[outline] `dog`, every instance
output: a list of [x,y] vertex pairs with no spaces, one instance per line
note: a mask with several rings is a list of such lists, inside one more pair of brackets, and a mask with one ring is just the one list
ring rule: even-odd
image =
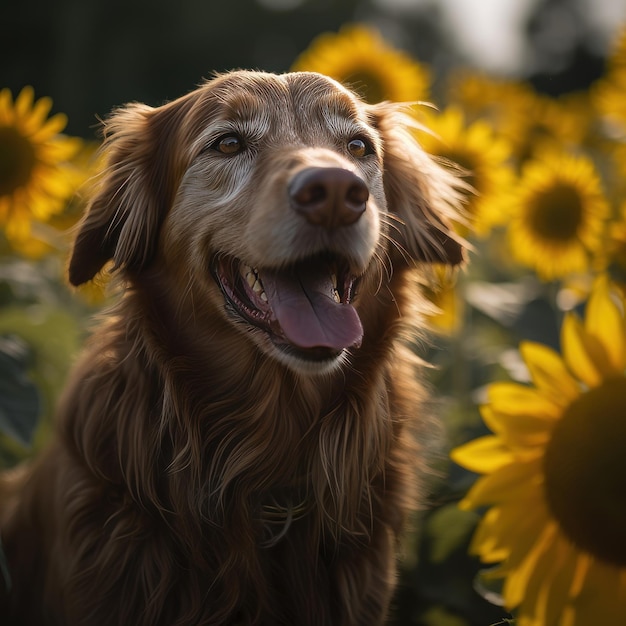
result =
[[406,340],[420,330],[418,276],[433,264],[462,265],[466,252],[451,227],[460,210],[460,180],[419,148],[406,107],[393,103],[367,104],[340,83],[316,73],[273,74],[240,70],[216,76],[187,95],[156,108],[136,103],[115,110],[104,124],[105,167],[75,237],[69,265],[69,282],[83,285],[108,266],[124,291],[96,328],[60,399],[53,441],[35,462],[2,478],[1,534],[12,583],[0,602],[0,615],[12,624],[57,626],[324,625],[378,625],[386,621],[395,585],[397,545],[408,515],[419,500],[420,428],[426,414],[417,358]]

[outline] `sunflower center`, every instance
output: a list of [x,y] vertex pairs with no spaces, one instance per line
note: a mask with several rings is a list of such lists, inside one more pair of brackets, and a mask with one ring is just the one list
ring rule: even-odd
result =
[[560,184],[541,193],[533,200],[533,210],[531,216],[531,226],[535,233],[546,239],[561,241],[569,241],[576,235],[581,225],[583,213],[583,207],[579,193],[573,188],[566,184]]
[[375,73],[364,70],[359,70],[353,72],[346,76],[343,82],[350,85],[365,101],[371,104],[380,102],[388,98],[384,84],[379,75]]
[[546,450],[544,461],[547,500],[551,511],[564,533],[575,545],[602,560],[622,567],[626,565],[626,456],[626,383],[624,378],[609,379],[598,387],[583,394],[569,406],[556,426]]
[[15,128],[3,125],[0,129],[0,196],[10,194],[20,187],[26,185],[30,179],[36,159],[35,151],[31,143],[20,133]]

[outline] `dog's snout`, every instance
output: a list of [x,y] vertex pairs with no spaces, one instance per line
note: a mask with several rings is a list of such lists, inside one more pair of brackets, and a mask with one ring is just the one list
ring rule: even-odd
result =
[[369,197],[369,191],[364,181],[351,171],[337,167],[311,167],[301,171],[294,177],[289,186],[289,197],[292,208],[304,217],[310,223],[331,230],[355,223],[366,210],[366,203]]

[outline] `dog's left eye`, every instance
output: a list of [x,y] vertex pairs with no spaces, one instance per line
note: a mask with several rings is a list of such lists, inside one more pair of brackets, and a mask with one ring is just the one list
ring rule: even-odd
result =
[[209,147],[226,155],[232,155],[238,153],[244,149],[244,142],[241,137],[234,133],[232,134],[227,134],[220,137]]
[[373,150],[371,145],[365,138],[357,137],[350,140],[347,144],[348,150],[353,157],[360,158],[366,156],[373,153]]

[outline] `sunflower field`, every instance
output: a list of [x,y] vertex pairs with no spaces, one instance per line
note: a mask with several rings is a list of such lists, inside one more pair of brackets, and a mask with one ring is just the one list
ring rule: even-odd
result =
[[[466,221],[456,227],[471,249],[468,266],[455,275],[441,268],[427,291],[433,305],[431,346],[415,348],[436,366],[428,373],[445,430],[439,452],[434,455],[430,502],[403,546],[401,579],[391,623],[427,626],[594,626],[626,623],[626,27],[614,41],[602,76],[585,91],[552,98],[538,92],[527,82],[502,79],[460,68],[436,77],[430,67],[393,46],[367,25],[353,24],[319,37],[293,61],[292,70],[320,71],[355,88],[367,102],[403,101],[425,131],[414,130],[424,149],[467,180]],[[18,94],[0,89],[0,467],[7,468],[36,453],[46,441],[56,400],[92,317],[107,303],[106,273],[85,289],[70,291],[64,275],[73,226],[78,220],[98,166],[97,143],[64,134],[68,119],[61,113],[51,114],[53,102],[26,85]]]

